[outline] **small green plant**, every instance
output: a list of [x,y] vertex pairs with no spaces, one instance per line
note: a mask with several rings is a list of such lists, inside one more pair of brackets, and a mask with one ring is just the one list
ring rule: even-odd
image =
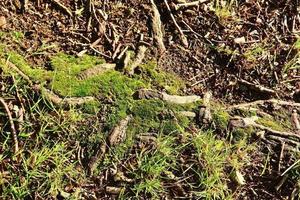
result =
[[213,9],[217,17],[219,18],[220,22],[225,23],[230,20],[236,19],[236,16],[235,9],[237,5],[237,1],[235,0],[215,0],[213,6],[212,10]]

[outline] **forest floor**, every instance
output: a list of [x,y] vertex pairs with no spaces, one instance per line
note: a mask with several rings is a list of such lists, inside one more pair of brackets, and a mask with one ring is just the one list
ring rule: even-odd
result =
[[102,1],[82,0],[10,0],[0,1],[0,199],[210,199],[300,199],[300,126],[298,114],[300,110],[300,2],[296,0],[133,0],[106,0]]

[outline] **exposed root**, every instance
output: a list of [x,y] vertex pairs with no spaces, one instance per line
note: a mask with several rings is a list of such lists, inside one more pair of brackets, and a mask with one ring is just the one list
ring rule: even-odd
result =
[[145,55],[147,48],[146,46],[142,45],[138,47],[138,49],[137,54],[135,58],[132,62],[131,64],[129,61],[129,64],[125,65],[126,64],[124,60],[124,63],[126,73],[131,74],[129,75],[133,75],[134,74],[134,70],[141,64],[145,56]]
[[8,61],[7,62],[7,66],[15,71],[23,78],[28,82],[29,86],[31,86],[34,90],[39,92],[44,95],[44,97],[55,105],[61,107],[65,107],[76,106],[84,104],[96,100],[94,97],[86,96],[88,97],[74,97],[62,98],[55,94],[51,91],[40,85],[34,84],[33,83],[29,77],[24,73],[15,65],[12,63]]
[[157,45],[160,53],[162,53],[166,51],[165,45],[164,45],[163,41],[162,24],[161,26],[160,14],[154,1],[155,0],[151,0],[151,4],[153,12],[152,21],[153,38]]
[[117,64],[103,63],[105,64],[101,64],[85,70],[80,73],[79,72],[78,78],[82,80],[85,79],[89,78],[96,75],[99,75],[105,72],[106,71],[110,70],[115,69],[116,65]]
[[7,114],[10,125],[11,130],[14,144],[14,151],[15,155],[19,150],[19,148],[17,134],[13,119],[10,111],[8,106],[3,98],[0,97],[0,102],[4,108],[6,113]]
[[131,118],[131,116],[127,116],[126,118],[120,121],[118,125],[114,127],[110,133],[108,138],[108,142],[110,146],[115,146],[119,144],[125,140],[126,136],[126,132],[128,124]]
[[83,104],[97,100],[95,98],[90,96],[82,97],[74,97],[62,98],[50,91],[50,90],[43,87],[39,85],[35,85],[34,88],[35,89],[41,92],[47,100],[51,102],[56,106],[63,107],[67,107],[83,105]]
[[210,107],[210,103],[209,103],[211,99],[212,95],[212,93],[211,92],[207,92],[204,94],[203,101],[203,105],[201,105],[199,110],[198,119],[199,124],[204,125],[210,124],[212,120],[212,116]]
[[264,133],[260,134],[262,138],[266,138],[267,139],[269,135],[271,137],[269,137],[271,140],[272,136],[274,140],[275,139],[277,138],[275,137],[274,136],[280,137],[278,139],[280,139],[280,142],[289,142],[295,144],[300,144],[300,135],[294,133],[288,132],[278,131],[260,124],[256,123],[256,120],[258,120],[258,117],[254,116],[252,117],[243,118],[241,117],[236,117],[230,120],[229,124],[229,128],[231,129],[237,127],[242,128],[249,127],[253,126],[252,127],[262,130],[267,134],[265,136]]
[[159,99],[170,103],[179,104],[185,104],[192,103],[196,102],[201,99],[201,97],[196,95],[186,96],[170,95],[166,93],[152,90],[146,89],[140,89],[142,90],[138,90],[134,95],[135,98],[140,99]]

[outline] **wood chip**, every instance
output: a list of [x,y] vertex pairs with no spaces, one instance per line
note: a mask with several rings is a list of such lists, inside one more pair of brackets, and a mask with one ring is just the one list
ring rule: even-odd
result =
[[7,26],[7,22],[5,17],[4,16],[0,16],[0,29],[5,29]]

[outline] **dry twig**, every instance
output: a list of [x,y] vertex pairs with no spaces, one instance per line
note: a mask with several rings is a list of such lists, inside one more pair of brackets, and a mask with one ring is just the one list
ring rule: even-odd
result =
[[10,111],[8,106],[5,101],[1,96],[0,98],[0,102],[4,108],[9,120],[11,130],[14,144],[14,151],[15,155],[17,153],[19,149],[18,145],[18,141],[16,129],[13,121],[12,115]]
[[164,2],[170,15],[171,19],[172,19],[174,24],[177,29],[178,30],[181,41],[184,46],[184,47],[188,48],[188,41],[186,37],[176,21],[176,20],[173,14],[172,13],[171,9],[167,1],[168,0],[164,0]]

